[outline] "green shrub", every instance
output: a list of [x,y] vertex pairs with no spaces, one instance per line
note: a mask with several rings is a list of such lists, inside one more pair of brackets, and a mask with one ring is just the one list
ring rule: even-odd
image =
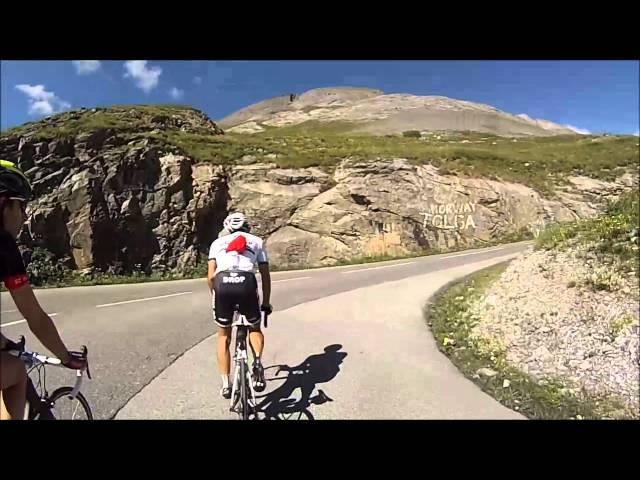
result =
[[585,284],[590,287],[595,291],[615,291],[623,285],[623,279],[619,273],[608,267],[597,267],[585,280]]
[[[546,249],[563,248],[569,245],[578,244],[587,244],[589,250],[600,255],[612,256],[623,270],[634,269],[638,272],[639,228],[640,216],[640,193],[636,190],[622,194],[618,199],[607,206],[603,214],[593,219],[580,220],[576,222],[552,225],[545,229],[536,240],[536,249]],[[609,280],[604,272],[597,278],[592,279],[591,283],[594,288],[607,290],[616,283]]]
[[54,285],[61,284],[65,282],[71,274],[71,270],[65,267],[52,253],[45,249],[37,247],[32,250],[30,259],[26,268],[30,283],[35,286]]
[[564,243],[568,240],[578,236],[580,240],[599,242],[610,247],[621,242],[638,243],[638,233],[640,193],[636,191],[630,191],[620,196],[618,200],[609,204],[604,213],[596,218],[569,223],[552,225],[544,230],[537,238],[537,247],[542,248],[553,248]]
[[630,325],[634,324],[634,317],[630,315],[622,315],[621,317],[615,318],[610,321],[609,328],[609,333],[610,337],[614,340],[618,335]]
[[421,138],[421,134],[419,131],[413,130],[409,130],[411,131],[405,131],[403,132],[403,136],[409,138]]
[[576,236],[578,229],[578,225],[573,223],[561,224],[552,225],[544,229],[539,235],[536,240],[536,247],[540,249],[552,249],[572,238]]

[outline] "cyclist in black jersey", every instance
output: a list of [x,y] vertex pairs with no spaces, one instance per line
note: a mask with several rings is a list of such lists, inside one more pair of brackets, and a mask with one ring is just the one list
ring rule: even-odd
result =
[[[26,320],[30,329],[42,344],[56,356],[67,367],[73,369],[83,369],[87,361],[74,352],[70,352],[62,341],[53,322],[40,306],[29,283],[25,268],[16,241],[26,218],[26,206],[31,194],[31,187],[26,177],[12,162],[0,159],[0,280],[9,291],[18,309]],[[2,395],[0,406],[0,419],[23,419],[26,400],[27,373],[24,363],[18,358],[4,351],[9,345],[9,341],[0,331],[0,388]]]

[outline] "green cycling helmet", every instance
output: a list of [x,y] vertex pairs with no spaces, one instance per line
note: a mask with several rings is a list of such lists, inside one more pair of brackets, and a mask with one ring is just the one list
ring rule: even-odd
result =
[[32,191],[31,186],[27,178],[24,174],[13,162],[0,159],[0,195],[5,195],[21,199],[25,201],[29,201]]

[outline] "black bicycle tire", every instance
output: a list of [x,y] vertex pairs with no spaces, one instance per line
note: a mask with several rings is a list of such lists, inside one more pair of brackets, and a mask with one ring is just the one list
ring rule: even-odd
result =
[[246,362],[242,361],[240,365],[240,404],[241,411],[240,416],[242,420],[248,420],[248,407],[247,386],[247,382],[246,378],[247,374],[246,369]]
[[[55,401],[73,391],[73,387],[67,387],[61,387],[57,389],[48,397],[48,401],[53,404],[55,404]],[[80,403],[85,411],[87,415],[87,420],[93,420],[93,415],[89,403],[81,392],[78,392],[76,398]]]

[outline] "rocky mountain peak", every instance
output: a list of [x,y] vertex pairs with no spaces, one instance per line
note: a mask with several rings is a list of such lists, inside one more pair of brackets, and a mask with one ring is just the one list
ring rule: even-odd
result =
[[501,111],[491,105],[439,96],[424,96],[401,93],[385,93],[379,90],[360,88],[336,87],[310,90],[299,95],[295,94],[266,100],[246,107],[218,122],[231,132],[246,133],[258,133],[269,127],[283,127],[303,124],[307,122],[340,122],[349,124],[348,131],[378,135],[402,133],[409,130],[426,131],[469,131],[487,133],[504,136],[544,136],[576,133],[573,129],[544,120],[535,120],[524,114],[516,115]]

